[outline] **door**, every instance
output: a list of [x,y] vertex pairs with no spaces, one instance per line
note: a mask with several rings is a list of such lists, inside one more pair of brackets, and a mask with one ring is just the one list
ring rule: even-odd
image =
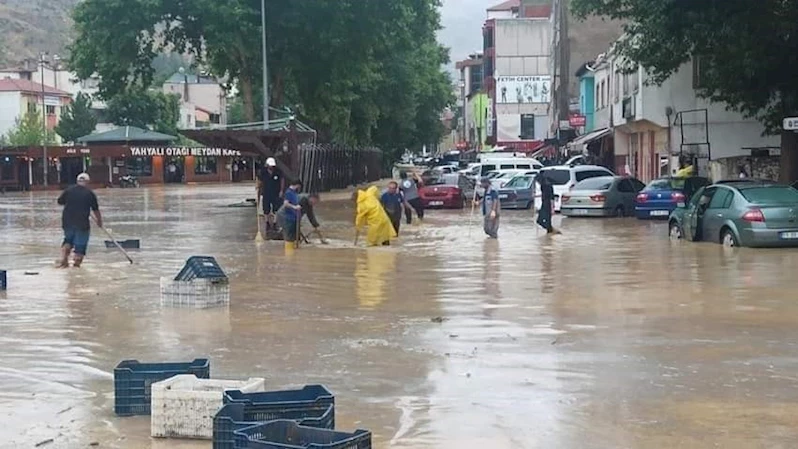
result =
[[697,230],[699,218],[700,203],[707,193],[705,188],[700,188],[685,206],[685,210],[682,219],[683,238],[689,241],[695,241],[697,236]]
[[733,201],[734,195],[733,191],[724,187],[718,187],[707,206],[702,218],[702,234],[704,240],[720,242],[720,229],[729,217],[729,211]]

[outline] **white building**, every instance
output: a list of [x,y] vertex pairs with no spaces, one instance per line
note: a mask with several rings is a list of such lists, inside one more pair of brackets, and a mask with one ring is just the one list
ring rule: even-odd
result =
[[52,130],[56,127],[63,113],[63,109],[71,103],[71,97],[67,92],[48,86],[42,86],[27,79],[13,78],[0,78],[0,135],[6,135],[16,127],[16,122],[29,112],[42,114],[42,105],[44,103],[47,129]]
[[549,8],[537,9],[523,18],[519,13],[520,2],[509,1],[488,10],[488,19],[483,27],[484,49],[484,72],[488,94],[491,99],[492,126],[488,126],[488,137],[493,136],[496,145],[523,150],[536,150],[548,136],[550,120],[548,114],[551,91],[552,70],[551,57],[552,27]]
[[188,129],[208,127],[216,125],[225,125],[227,121],[227,94],[217,79],[206,76],[183,73],[176,73],[163,84],[163,92],[180,95],[181,103],[180,111],[181,116],[178,126],[182,129]]
[[701,81],[700,67],[692,61],[685,64],[660,86],[647,84],[647,75],[641,66],[632,74],[623,74],[622,61],[610,52],[607,62],[608,73],[605,79],[596,74],[595,89],[596,114],[611,113],[610,123],[614,131],[615,159],[626,166],[632,174],[645,181],[674,172],[678,169],[679,158],[695,165],[700,175],[710,176],[710,161],[760,154],[762,149],[772,149],[771,156],[779,146],[778,137],[762,137],[764,127],[756,120],[744,118],[740,113],[729,111],[724,103],[713,103],[699,97],[696,90]]

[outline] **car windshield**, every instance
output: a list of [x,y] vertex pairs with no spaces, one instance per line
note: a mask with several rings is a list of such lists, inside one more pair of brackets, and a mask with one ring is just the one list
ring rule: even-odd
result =
[[493,179],[501,179],[510,178],[514,176],[516,174],[513,172],[503,172],[505,173],[501,173]]
[[493,171],[495,172],[489,172],[484,176],[489,179],[493,179],[499,175],[501,173]]
[[571,181],[571,174],[569,170],[559,169],[552,169],[540,172],[550,180],[553,185],[564,185]]
[[609,177],[596,177],[594,178],[590,178],[580,182],[574,187],[574,190],[608,190],[611,186],[615,178]]
[[661,178],[650,182],[644,189],[643,191],[670,190],[676,189],[680,190],[684,188],[686,179],[684,178]]
[[765,186],[761,187],[756,187],[739,189],[745,199],[754,204],[788,204],[798,206],[798,191],[788,186]]
[[533,181],[533,176],[519,176],[510,180],[503,188],[520,188],[522,189],[529,188]]

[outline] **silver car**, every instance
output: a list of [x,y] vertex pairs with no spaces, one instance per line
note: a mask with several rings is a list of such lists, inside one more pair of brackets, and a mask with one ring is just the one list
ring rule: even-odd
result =
[[602,217],[611,216],[621,217],[635,214],[635,197],[646,186],[636,178],[616,176],[605,176],[587,179],[578,183],[567,193],[562,195],[561,213],[565,216],[598,216]]
[[504,209],[530,209],[534,204],[535,192],[534,194],[535,180],[535,175],[520,175],[513,178],[498,191],[501,207]]

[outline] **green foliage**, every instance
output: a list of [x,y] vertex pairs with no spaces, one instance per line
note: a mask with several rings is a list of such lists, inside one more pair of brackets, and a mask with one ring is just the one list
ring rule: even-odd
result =
[[91,110],[91,99],[89,95],[79,92],[73,102],[63,110],[61,117],[54,131],[66,142],[75,142],[78,138],[92,133],[96,127],[97,121]]
[[177,126],[180,116],[179,96],[174,94],[166,94],[159,91],[131,88],[112,97],[107,104],[107,113],[111,122],[118,126],[133,126],[172,135],[177,135]]
[[761,121],[772,134],[778,132],[783,118],[788,115],[798,115],[798,85],[794,81],[794,69],[798,64],[798,54],[794,51],[798,46],[798,2],[777,0],[704,0],[698,1],[664,0],[571,0],[574,11],[582,17],[593,14],[625,20],[627,37],[618,45],[618,50],[632,61],[639,62],[647,71],[651,82],[660,83],[674,73],[695,55],[701,58],[702,96],[712,100],[725,102],[734,109]]
[[15,121],[15,126],[6,136],[9,146],[40,146],[44,144],[52,144],[56,143],[55,133],[50,130],[45,131],[43,127],[41,113],[36,111],[30,111]]
[[[442,131],[439,121],[440,111],[453,101],[450,80],[441,67],[449,57],[436,41],[435,34],[439,27],[439,0],[309,0],[299,1],[267,0],[267,25],[270,91],[270,104],[277,107],[289,107],[318,130],[321,138],[354,144],[376,144],[386,148],[418,147],[439,141]],[[83,79],[97,72],[102,78],[100,89],[106,99],[122,94],[133,86],[150,86],[154,79],[153,58],[161,52],[191,53],[196,62],[237,87],[240,99],[232,102],[231,121],[252,122],[261,118],[261,27],[260,0],[194,0],[186,3],[169,0],[86,0],[77,5],[74,16],[76,37],[71,49],[70,66]]]

